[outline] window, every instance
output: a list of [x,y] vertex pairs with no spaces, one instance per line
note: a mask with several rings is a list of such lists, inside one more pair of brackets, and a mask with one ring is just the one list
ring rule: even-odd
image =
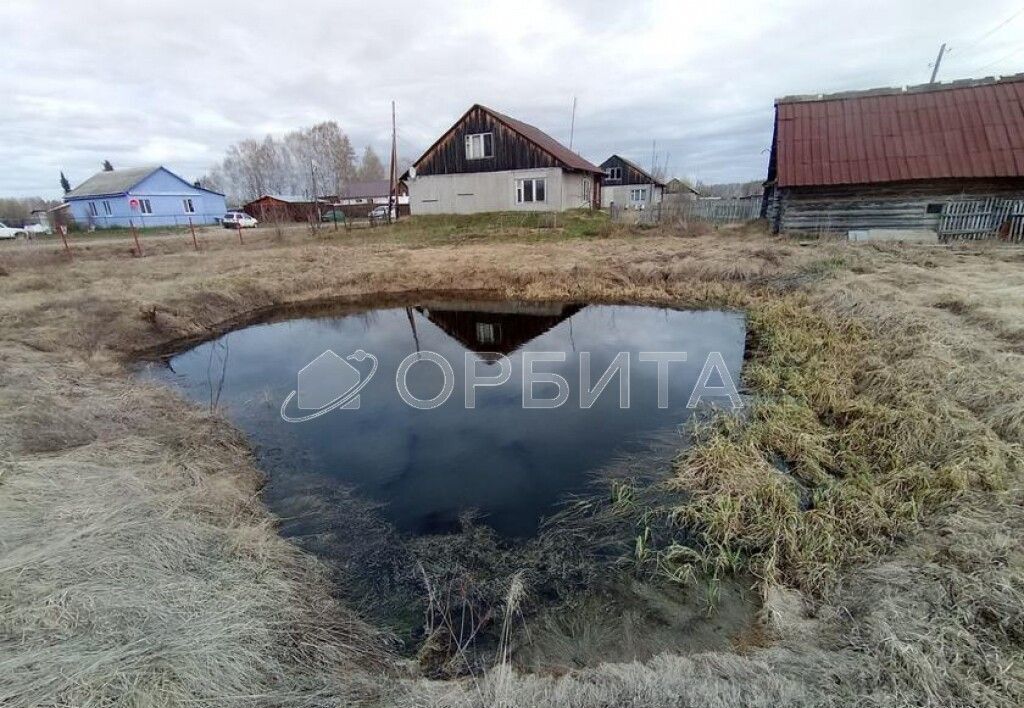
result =
[[493,344],[497,342],[499,337],[499,326],[492,323],[476,322],[476,335],[478,344]]
[[465,136],[466,159],[479,159],[490,158],[494,156],[493,147],[493,137],[491,133],[483,133],[479,134],[471,134]]
[[88,212],[90,216],[97,216],[98,212],[97,207],[95,202],[88,202]]
[[943,210],[943,203],[932,203],[927,205],[926,212],[928,214],[941,214]]
[[516,203],[523,203],[544,202],[546,197],[546,183],[544,178],[532,178],[530,179],[520,179],[516,180]]
[[149,199],[139,199],[139,206],[141,214],[152,214],[152,210],[151,203]]
[[630,202],[643,202],[647,201],[647,188],[635,188],[631,189],[630,196]]
[[622,176],[622,167],[611,167],[605,170],[606,178],[609,180],[621,180]]
[[104,213],[108,216],[112,214],[112,210],[109,201],[103,201]]
[[183,198],[183,204],[184,212],[190,214],[195,213],[195,210],[193,200],[190,198]]
[[582,181],[582,194],[581,196],[583,201],[589,201],[591,198],[591,190],[592,192],[591,180],[585,177]]

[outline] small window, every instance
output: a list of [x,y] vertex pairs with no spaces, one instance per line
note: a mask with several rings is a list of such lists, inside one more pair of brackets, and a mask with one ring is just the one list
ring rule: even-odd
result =
[[152,210],[151,203],[149,199],[139,199],[139,205],[141,214],[152,214]]
[[588,201],[591,196],[591,192],[592,188],[590,179],[584,178],[582,182],[582,194],[581,196],[584,201]]
[[943,210],[943,203],[932,203],[927,205],[926,213],[931,214],[941,214]]
[[112,211],[111,206],[109,201],[103,201],[104,213],[108,216],[112,214]]
[[631,189],[630,196],[630,201],[635,202],[645,202],[647,199],[647,188],[635,188]]
[[183,204],[184,212],[190,214],[195,213],[195,210],[193,200],[190,198],[183,198]]
[[471,160],[489,158],[493,157],[493,137],[491,133],[465,135],[465,140],[466,158]]
[[605,170],[607,180],[621,180],[622,176],[622,167],[611,167]]
[[97,207],[95,202],[88,202],[88,212],[90,216],[98,216],[98,212]]
[[534,178],[530,179],[522,179],[516,180],[516,203],[525,203],[544,202],[546,199],[546,180],[543,178]]
[[492,323],[476,322],[476,335],[478,344],[495,344],[498,340],[498,325]]

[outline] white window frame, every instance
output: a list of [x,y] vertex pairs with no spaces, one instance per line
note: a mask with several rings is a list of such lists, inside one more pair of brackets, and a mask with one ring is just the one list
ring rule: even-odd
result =
[[152,214],[152,208],[150,199],[139,198],[139,208],[141,214]]
[[642,203],[647,201],[648,189],[647,187],[639,187],[637,188],[631,188],[630,197],[630,202],[635,203]]
[[[547,190],[546,187],[546,178],[542,177],[537,177],[533,178],[520,178],[515,180],[516,198],[516,204],[546,203]],[[542,184],[543,198],[537,200],[537,184]],[[526,183],[530,183],[530,198],[526,200]]]
[[618,181],[622,179],[622,167],[609,167],[606,171],[606,178],[609,180],[614,180]]
[[[489,132],[484,133],[468,134],[464,136],[464,142],[466,158],[468,160],[488,159],[494,157],[494,142],[493,133]],[[487,154],[486,149],[490,142],[490,154]],[[485,139],[489,136],[490,140]]]
[[494,323],[476,322],[476,336],[478,344],[493,344],[497,342],[500,337],[499,325]]
[[182,201],[183,205],[184,213],[188,214],[192,214],[196,213],[194,203],[192,198],[183,198]]
[[88,204],[88,214],[93,217],[98,216],[98,210],[95,202],[91,201]]
[[592,191],[592,184],[590,178],[584,178],[582,181],[582,197],[583,201],[588,201],[591,199]]

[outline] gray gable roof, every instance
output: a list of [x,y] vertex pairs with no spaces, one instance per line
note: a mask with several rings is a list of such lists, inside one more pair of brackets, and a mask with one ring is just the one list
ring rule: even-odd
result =
[[153,173],[160,169],[160,166],[150,166],[98,172],[65,195],[68,198],[122,194],[127,191]]
[[65,195],[66,199],[119,195],[125,193],[156,172],[162,170],[181,182],[184,186],[224,197],[222,193],[202,187],[197,187],[161,165],[150,165],[141,167],[98,172]]

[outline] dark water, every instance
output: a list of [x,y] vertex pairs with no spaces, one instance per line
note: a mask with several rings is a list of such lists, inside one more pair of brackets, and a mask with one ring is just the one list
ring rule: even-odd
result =
[[[648,437],[677,427],[691,414],[685,406],[710,353],[719,351],[729,372],[738,385],[745,333],[743,315],[728,312],[671,310],[642,307],[551,304],[437,302],[336,317],[316,317],[250,326],[170,358],[168,367],[153,365],[149,374],[175,385],[200,404],[219,406],[248,434],[272,480],[266,499],[270,506],[299,492],[291,481],[315,479],[352,488],[357,495],[380,505],[379,513],[400,531],[412,534],[444,533],[458,529],[460,513],[473,510],[502,537],[526,537],[571,494],[586,490],[590,474],[615,455],[641,449]],[[304,423],[287,423],[280,415],[281,403],[299,387],[285,412],[292,418],[310,414],[336,397],[327,371],[343,371],[335,361],[299,386],[297,372],[329,349],[344,358],[361,348],[379,360],[378,370],[358,395],[358,408],[341,407]],[[403,358],[416,352],[436,351],[451,363],[455,385],[448,401],[430,410],[415,409],[403,402],[396,389],[396,373]],[[568,382],[569,400],[556,409],[523,409],[523,352],[562,352],[566,362],[536,362],[534,371],[561,375]],[[581,408],[580,355],[589,352],[591,387],[619,352],[630,352],[629,409],[620,409],[619,373],[589,409]],[[503,385],[476,389],[476,409],[464,408],[465,353],[479,377],[500,373],[499,355],[508,355],[512,377]],[[444,378],[438,366],[420,361],[408,369],[409,392],[422,400],[432,398],[442,389]],[[639,352],[686,352],[687,362],[668,365],[666,410],[658,407],[658,366],[638,359]],[[559,390],[554,384],[535,384],[536,398],[553,398]],[[347,360],[365,381],[373,360]],[[357,381],[340,375],[340,393]],[[707,400],[728,406],[728,397]],[[708,385],[722,383],[716,372]]]

